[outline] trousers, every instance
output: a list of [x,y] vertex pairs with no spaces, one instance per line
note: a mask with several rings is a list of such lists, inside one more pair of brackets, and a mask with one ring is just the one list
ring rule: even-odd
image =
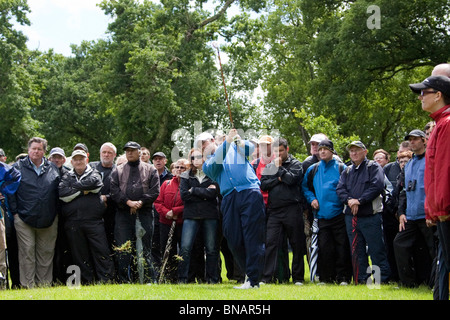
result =
[[235,260],[241,270],[244,270],[252,286],[259,284],[264,266],[265,242],[265,206],[262,195],[259,189],[247,189],[239,192],[233,191],[224,197],[222,201],[221,208],[223,216],[223,232]]

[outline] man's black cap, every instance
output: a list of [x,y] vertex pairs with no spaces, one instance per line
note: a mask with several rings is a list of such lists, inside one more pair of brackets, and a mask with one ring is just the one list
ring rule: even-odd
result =
[[450,97],[450,78],[445,76],[431,76],[427,78],[421,83],[411,84],[409,84],[410,89],[415,93],[420,94],[421,91],[428,88],[434,89],[443,93],[446,97]]
[[86,145],[82,143],[78,143],[74,146],[73,150],[75,150],[79,149],[83,150],[87,153],[88,153],[88,149]]
[[328,139],[325,139],[321,141],[318,146],[318,149],[322,148],[326,148],[327,149],[333,153],[336,154],[335,149],[334,151],[334,146],[333,142]]
[[127,148],[140,149],[141,147],[138,143],[133,141],[130,141],[128,142],[124,145],[123,150],[126,150]]

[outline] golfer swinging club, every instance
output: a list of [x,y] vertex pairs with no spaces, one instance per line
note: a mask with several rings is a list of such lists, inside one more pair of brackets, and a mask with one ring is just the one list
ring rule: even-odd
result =
[[213,140],[202,141],[202,149],[207,158],[203,166],[204,173],[219,184],[223,198],[221,208],[223,215],[223,232],[228,242],[230,248],[241,270],[245,270],[247,278],[244,284],[235,289],[245,289],[258,288],[264,261],[264,236],[265,212],[263,199],[260,189],[260,182],[247,159],[254,151],[254,145],[246,140],[241,140],[236,129],[231,129],[224,142],[216,148]]

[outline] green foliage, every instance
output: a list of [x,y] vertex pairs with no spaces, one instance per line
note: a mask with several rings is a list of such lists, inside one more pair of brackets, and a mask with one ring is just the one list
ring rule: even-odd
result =
[[[381,147],[394,154],[405,133],[415,128],[422,128],[429,119],[408,87],[409,83],[422,81],[436,64],[450,60],[450,22],[448,15],[450,4],[447,0],[436,0],[431,7],[427,0],[372,1],[318,0],[226,0],[212,1],[164,0],[157,4],[152,1],[124,0],[105,0],[98,6],[112,18],[107,30],[108,39],[82,43],[72,47],[72,56],[66,57],[50,52],[27,51],[25,35],[13,29],[11,18],[22,24],[29,24],[27,16],[29,9],[25,0],[5,0],[0,3],[0,109],[2,116],[0,127],[0,146],[13,156],[22,151],[28,139],[35,134],[48,138],[50,147],[59,146],[70,151],[75,143],[84,142],[89,146],[92,160],[97,158],[100,145],[109,140],[120,148],[127,140],[135,140],[154,151],[161,150],[169,154],[174,145],[171,134],[182,128],[193,135],[195,123],[201,121],[203,130],[211,128],[227,131],[231,126],[215,48],[211,48],[211,41],[225,40],[219,49],[228,56],[228,62],[222,62],[235,127],[253,135],[276,131],[289,140],[291,152],[302,160],[308,153],[307,142],[314,133],[323,132],[333,140],[340,155],[347,160],[345,145],[356,138],[361,139],[372,151]],[[367,10],[373,4],[380,9],[380,28],[369,28],[367,24],[373,12]],[[230,16],[229,11],[232,6],[241,8],[238,15]]]
[[32,107],[39,103],[39,88],[34,79],[31,73],[33,66],[28,63],[31,56],[26,47],[26,37],[20,32],[13,28],[13,24],[11,20],[15,20],[20,24],[25,24],[29,25],[29,21],[26,17],[26,13],[29,9],[25,1],[15,0],[0,1],[0,112],[1,116],[0,127],[0,136],[1,146],[5,151],[10,159],[15,157],[16,154],[22,152],[28,138],[37,133],[38,124],[30,115],[30,111]]

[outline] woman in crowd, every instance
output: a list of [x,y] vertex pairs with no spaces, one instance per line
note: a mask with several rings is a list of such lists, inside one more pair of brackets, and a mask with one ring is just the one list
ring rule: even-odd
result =
[[154,204],[155,208],[159,214],[160,230],[161,257],[164,257],[169,234],[172,224],[174,224],[174,230],[171,247],[170,246],[169,257],[165,266],[165,270],[161,270],[165,276],[165,280],[169,282],[177,282],[177,254],[178,250],[177,249],[181,242],[181,236],[183,220],[183,211],[184,207],[180,192],[180,175],[188,169],[190,163],[185,159],[180,159],[175,163],[174,170],[175,176],[170,180],[163,182],[160,189],[160,193]]
[[217,283],[219,280],[219,268],[218,263],[219,259],[218,240],[219,213],[218,204],[219,186],[202,172],[203,159],[201,150],[193,149],[189,152],[189,157],[191,164],[191,169],[181,175],[180,189],[181,197],[184,202],[184,218],[180,252],[181,260],[178,269],[179,283],[187,283],[192,249],[198,230],[201,229],[203,233],[203,239],[206,252],[206,281],[209,283]]

